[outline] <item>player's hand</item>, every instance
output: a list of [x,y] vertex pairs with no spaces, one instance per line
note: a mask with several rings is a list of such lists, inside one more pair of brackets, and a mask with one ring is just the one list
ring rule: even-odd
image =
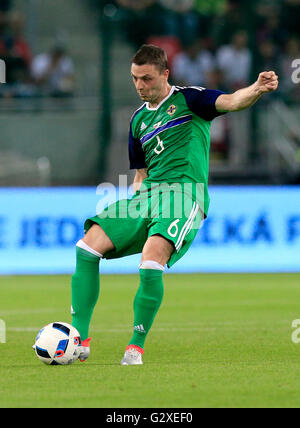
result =
[[259,89],[262,93],[270,92],[275,91],[278,87],[278,77],[274,71],[265,71],[261,73],[260,73],[256,82]]

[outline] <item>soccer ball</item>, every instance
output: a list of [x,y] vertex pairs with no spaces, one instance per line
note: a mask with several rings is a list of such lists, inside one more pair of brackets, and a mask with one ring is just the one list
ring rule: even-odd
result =
[[49,365],[64,365],[71,364],[79,358],[81,343],[80,335],[76,328],[65,322],[54,322],[47,325],[40,330],[36,338],[33,348],[39,360]]

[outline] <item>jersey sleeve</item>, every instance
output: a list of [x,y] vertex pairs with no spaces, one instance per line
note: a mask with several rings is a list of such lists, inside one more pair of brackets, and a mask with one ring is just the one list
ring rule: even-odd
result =
[[145,160],[145,154],[142,148],[142,145],[138,138],[136,138],[133,136],[131,124],[130,123],[129,136],[128,146],[129,152],[129,157],[130,169],[138,169],[147,168],[147,166]]
[[204,88],[198,87],[189,87],[181,89],[181,91],[185,97],[188,106],[191,111],[206,121],[210,121],[224,113],[217,111],[215,104],[218,97],[225,92],[218,90],[212,90]]

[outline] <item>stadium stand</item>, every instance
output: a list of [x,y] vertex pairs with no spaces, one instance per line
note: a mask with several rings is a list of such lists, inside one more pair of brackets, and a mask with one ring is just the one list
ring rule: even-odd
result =
[[[299,16],[300,0],[255,1],[223,0],[208,2],[201,0],[145,0],[141,1],[123,0],[69,0],[54,8],[51,0],[22,2],[0,1],[0,50],[6,40],[7,28],[18,38],[20,56],[18,77],[21,81],[9,93],[10,85],[1,85],[0,111],[5,112],[0,119],[3,138],[2,148],[32,159],[34,166],[40,157],[48,158],[51,168],[50,184],[94,184],[103,172],[106,180],[116,184],[115,171],[131,176],[127,163],[127,133],[130,116],[140,103],[128,73],[130,58],[141,43],[150,42],[160,44],[169,52],[172,84],[197,84],[232,91],[253,81],[262,69],[274,69],[279,73],[280,85],[278,93],[260,101],[251,111],[217,119],[212,127],[211,183],[233,182],[252,183],[293,182],[298,180],[298,165],[286,176],[286,168],[298,159],[299,139],[297,133],[288,132],[299,109],[300,85],[291,80],[293,59],[300,58],[299,29],[295,17]],[[35,61],[57,45],[66,47],[69,58],[69,68],[75,76],[67,91],[72,94],[71,99],[53,98],[58,92],[41,93],[32,75],[28,76],[28,68],[33,69]],[[266,106],[270,114],[281,115],[285,123],[277,131],[277,144],[274,143],[274,132],[268,124]],[[104,28],[102,19],[108,21],[110,58],[106,64],[101,47]],[[112,136],[104,142],[101,118],[105,109],[109,109]],[[264,158],[272,152],[277,166],[265,168]],[[109,87],[103,87],[101,69],[107,69],[110,81]],[[292,141],[293,150],[282,150],[279,138]],[[24,130],[21,142],[17,130],[9,127],[15,122]],[[66,158],[63,166],[56,152],[62,147]],[[198,83],[192,76],[198,68],[203,74]],[[80,159],[84,152],[86,157],[82,167]],[[183,80],[182,67],[187,71]],[[87,149],[93,152],[93,156],[87,155]],[[80,132],[73,125],[78,125]]]

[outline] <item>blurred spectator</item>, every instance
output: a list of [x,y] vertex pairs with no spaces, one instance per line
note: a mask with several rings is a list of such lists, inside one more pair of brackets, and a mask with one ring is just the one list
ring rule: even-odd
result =
[[75,79],[74,78],[74,67],[72,59],[68,56],[64,47],[56,44],[50,52],[37,55],[33,60],[31,68],[31,72],[34,83],[39,87],[42,94],[55,97],[73,96]]
[[194,8],[194,0],[157,0],[163,9],[161,15],[163,35],[169,35],[178,37],[184,46],[192,42],[199,37],[200,21],[199,22],[200,17]]
[[208,74],[215,68],[215,61],[213,55],[207,50],[203,49],[203,40],[198,40],[188,46],[174,58],[172,66],[172,78],[176,84],[186,86],[191,85],[206,86],[208,82]]
[[248,40],[247,33],[244,31],[239,31],[233,35],[231,44],[222,46],[218,50],[216,55],[218,67],[220,68],[224,76],[224,83],[229,91],[234,91],[243,87],[247,86],[249,82],[252,60],[251,52],[247,46]]
[[140,47],[150,36],[162,34],[160,20],[157,18],[161,16],[161,9],[155,0],[117,0],[118,5],[122,7],[123,23],[122,33],[126,35],[127,41],[133,45],[135,49]]
[[32,55],[30,47],[24,36],[24,16],[20,12],[14,11],[16,12],[11,13],[9,21],[10,35],[13,41],[13,44],[16,55],[22,58],[29,68],[31,60],[32,59]]
[[228,159],[229,153],[229,128],[228,117],[224,115],[225,116],[220,116],[214,119],[213,123],[211,127],[211,152],[210,156],[211,160],[215,161],[219,161]]
[[[270,40],[266,39],[267,40],[263,40],[258,44],[255,59],[252,68],[253,75],[252,76],[255,80],[260,72],[267,71],[274,70],[279,76],[281,86],[280,63],[279,59],[280,51],[277,45]],[[268,104],[273,102],[274,98],[278,97],[279,91],[277,91],[268,97],[262,97],[260,101],[260,106],[268,105]]]
[[249,8],[248,4],[253,2],[243,2],[239,0],[226,0],[223,7],[223,13],[215,15],[212,23],[211,28],[210,35],[215,42],[216,46],[218,47],[225,44],[229,44],[232,39],[233,35],[242,28],[244,29],[248,28],[247,21],[251,17],[249,17],[247,12]]
[[206,87],[210,89],[213,89],[224,90],[223,83],[223,75],[220,69],[219,69],[215,67],[214,68],[207,72],[207,83]]
[[[229,155],[230,138],[229,137],[229,120],[227,115],[222,115],[214,119],[211,129],[211,160],[216,162],[221,161],[228,159]],[[219,69],[215,68],[207,73],[207,88],[212,89],[223,90],[223,78],[222,73]]]
[[[212,1],[202,0],[194,0],[194,8],[198,15],[199,27],[198,36],[205,37],[211,37],[211,33],[213,24],[218,16],[220,16],[224,13],[226,0],[216,0]],[[213,42],[215,46],[215,41],[213,41]]]
[[194,0],[195,9],[200,13],[207,16],[215,16],[224,12],[226,0],[216,0],[212,1],[202,0]]
[[166,52],[168,60],[168,65],[170,70],[172,70],[173,64],[173,62],[177,55],[182,49],[182,47],[179,38],[175,36],[152,36],[146,40],[147,45],[148,44],[152,44],[161,48]]
[[258,46],[258,62],[259,68],[258,72],[264,71],[264,70],[268,71],[270,70],[279,71],[278,51],[276,46],[272,41],[268,40],[263,40]]
[[7,86],[0,89],[3,96],[19,96],[28,95],[26,86],[30,84],[30,74],[31,50],[23,35],[24,29],[24,18],[22,14],[18,12],[14,12],[9,15],[4,15],[0,13],[0,57],[6,62],[6,74]]
[[170,37],[179,39],[181,43],[186,44],[190,43],[199,36],[200,24],[200,15],[194,10],[194,0],[117,0],[118,5],[122,7],[123,23],[124,33],[126,34],[127,40],[137,48],[151,38],[156,37]]
[[257,43],[259,44],[267,40],[275,44],[278,48],[283,46],[288,36],[287,28],[282,26],[280,20],[281,20],[279,8],[275,5],[269,4],[263,4],[258,6],[256,11],[257,13],[256,19],[257,21]]

